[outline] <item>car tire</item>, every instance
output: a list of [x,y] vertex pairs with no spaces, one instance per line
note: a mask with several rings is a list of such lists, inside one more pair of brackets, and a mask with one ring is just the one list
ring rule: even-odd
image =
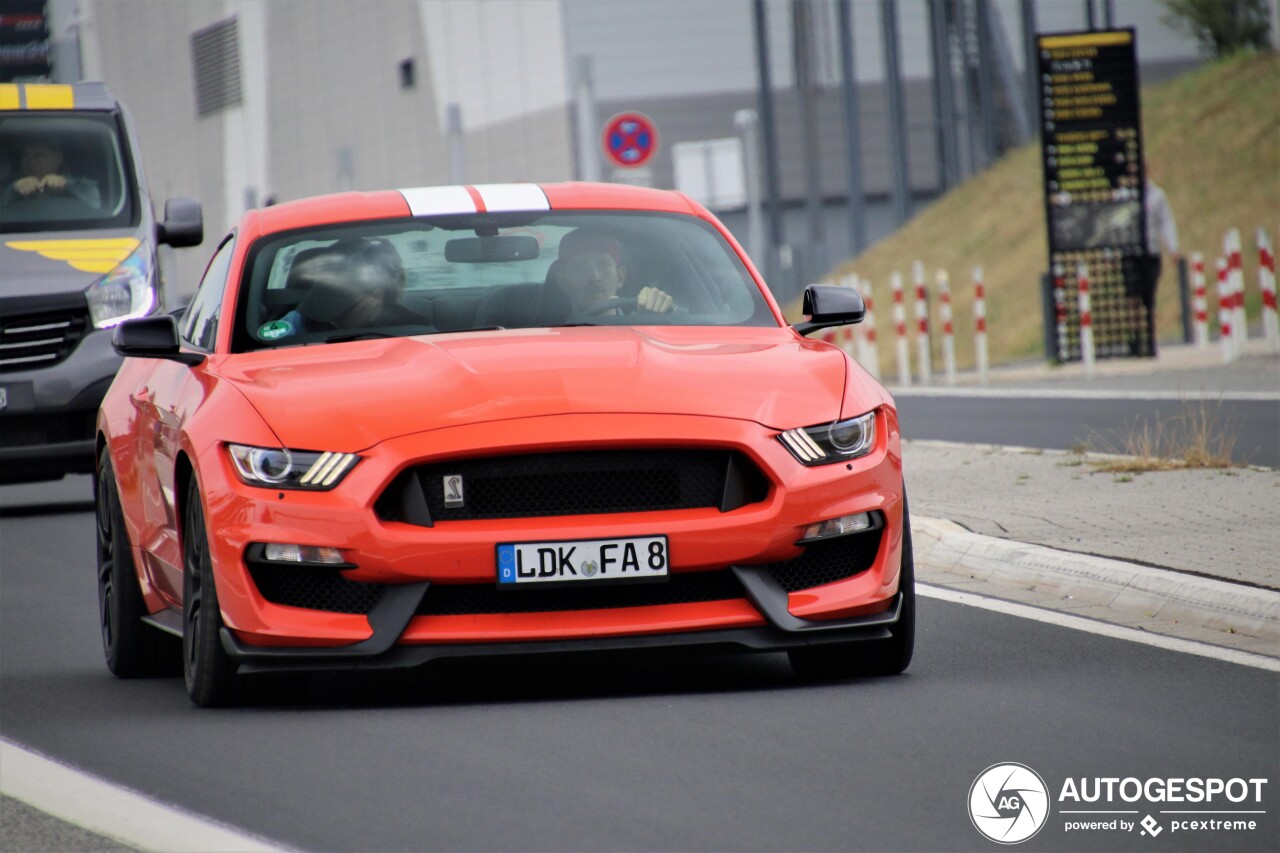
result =
[[812,646],[788,651],[788,657],[793,670],[800,677],[812,679],[827,679],[883,676],[900,674],[908,668],[914,653],[916,597],[914,578],[914,563],[910,524],[905,497],[903,511],[903,542],[900,587],[903,597],[899,619],[890,629],[891,636],[886,639]]
[[183,612],[183,671],[187,692],[193,703],[201,707],[213,707],[231,704],[235,701],[238,687],[234,664],[222,648],[220,632],[223,625],[208,545],[208,535],[198,484],[193,477],[187,494],[182,542],[184,569]]
[[148,613],[143,599],[132,551],[127,534],[118,490],[109,453],[105,447],[99,453],[95,497],[97,540],[97,569],[100,624],[105,659],[109,671],[122,679],[176,674],[179,655],[176,639],[141,621]]

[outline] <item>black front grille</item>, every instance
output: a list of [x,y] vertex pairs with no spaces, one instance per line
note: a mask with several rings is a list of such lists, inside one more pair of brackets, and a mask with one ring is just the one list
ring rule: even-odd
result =
[[266,600],[276,604],[323,611],[354,614],[368,614],[381,598],[386,588],[384,584],[355,582],[343,577],[337,570],[270,563],[249,562],[249,569],[253,582]]
[[79,412],[61,412],[50,414],[0,414],[0,447],[31,447],[67,442],[89,440],[94,436],[96,411]]
[[[729,451],[673,450],[630,450],[556,453],[466,459],[420,466],[399,476],[375,506],[383,520],[429,525],[445,521],[660,511],[716,506],[724,512],[766,498],[769,486],[763,474],[744,455]],[[446,506],[446,487],[461,495],[460,506]]]
[[494,585],[431,585],[417,611],[418,615],[464,615],[592,610],[739,599],[745,597],[742,588],[729,569],[705,572],[673,574],[664,582],[636,583],[612,586],[534,587],[509,590],[499,589]]
[[807,545],[800,556],[788,561],[770,565],[769,570],[779,585],[788,592],[794,592],[849,578],[872,567],[884,528],[848,535]]
[[9,315],[0,318],[0,372],[6,372],[45,367],[59,363],[69,355],[88,330],[87,308],[81,307],[39,312]]

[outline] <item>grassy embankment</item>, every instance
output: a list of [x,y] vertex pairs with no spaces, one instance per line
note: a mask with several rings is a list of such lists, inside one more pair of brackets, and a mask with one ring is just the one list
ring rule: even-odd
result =
[[[961,370],[973,367],[971,269],[980,264],[985,270],[990,357],[993,365],[1043,357],[1043,330],[1039,276],[1048,265],[1038,141],[1015,151],[920,212],[907,225],[860,255],[838,265],[832,276],[853,272],[873,282],[881,375],[896,376],[889,281],[892,270],[902,272],[908,289],[908,324],[914,334],[910,263],[918,258],[925,264],[931,291],[937,269],[949,271],[955,316],[957,359]],[[1253,322],[1260,314],[1254,232],[1259,225],[1268,229],[1273,243],[1280,242],[1280,55],[1243,56],[1213,63],[1158,86],[1144,88],[1143,116],[1146,157],[1153,174],[1166,191],[1178,222],[1182,252],[1205,254],[1211,295],[1216,291],[1212,271],[1226,229],[1235,225],[1242,231],[1248,315]],[[1166,267],[1158,297],[1158,336],[1163,341],[1182,340],[1176,273]],[[940,368],[937,308],[934,298],[934,371]],[[799,318],[799,301],[788,307],[788,317]],[[1210,323],[1216,317],[1216,296],[1211,296]]]

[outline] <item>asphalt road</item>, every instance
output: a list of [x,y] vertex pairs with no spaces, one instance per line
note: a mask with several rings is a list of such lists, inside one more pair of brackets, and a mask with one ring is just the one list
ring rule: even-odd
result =
[[1128,453],[1130,437],[1140,440],[1144,434],[1177,436],[1190,416],[1210,426],[1208,433],[1215,444],[1221,438],[1229,439],[1234,462],[1280,468],[1280,402],[1273,400],[1224,400],[1220,402],[1189,403],[1173,400],[1115,399],[1063,399],[1014,396],[914,395],[909,390],[895,396],[905,438],[1061,449],[1070,449],[1085,442],[1091,451]]
[[1115,832],[1067,833],[1057,813],[1026,849],[1275,850],[1280,844],[1280,746],[1274,711],[1280,704],[1280,675],[930,599],[921,602],[917,659],[905,677],[814,685],[795,680],[783,656],[652,657],[647,655],[466,663],[408,675],[313,678],[305,696],[228,710],[197,710],[185,698],[179,678],[123,682],[106,673],[98,639],[90,511],[73,500],[84,480],[16,492],[33,511],[12,504],[14,492],[0,489],[0,505],[0,734],[148,795],[298,848],[319,850],[686,849],[992,850],[971,825],[965,805],[975,776],[994,762],[1017,761],[1035,768],[1055,792],[1069,776],[1269,778],[1258,831],[1213,835],[1165,833],[1158,841]]

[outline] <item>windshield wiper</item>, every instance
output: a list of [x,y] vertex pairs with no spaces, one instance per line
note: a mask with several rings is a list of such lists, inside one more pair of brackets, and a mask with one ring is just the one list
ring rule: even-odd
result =
[[402,336],[379,331],[364,330],[364,331],[336,335],[325,337],[323,343],[337,343],[368,339],[399,337]]

